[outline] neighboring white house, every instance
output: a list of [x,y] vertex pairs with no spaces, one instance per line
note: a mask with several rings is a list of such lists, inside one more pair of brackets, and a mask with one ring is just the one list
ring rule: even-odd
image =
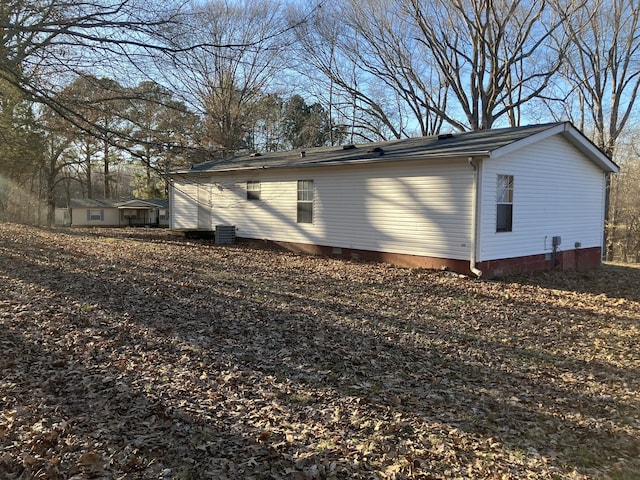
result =
[[304,151],[270,153],[204,163],[170,173],[170,229],[212,231],[219,225],[235,226],[237,237],[270,241],[290,249],[348,257],[380,260],[405,265],[442,268],[488,276],[539,270],[554,266],[565,269],[596,267],[601,259],[607,176],[619,168],[570,123],[550,124],[414,138],[365,145],[315,148]]
[[90,199],[71,199],[70,206],[71,226],[98,226],[105,227],[120,226],[120,214],[116,202],[108,200]]
[[151,199],[141,200],[137,199],[121,202],[108,200],[86,199],[72,199],[70,206],[71,226],[93,226],[110,227],[133,226],[150,226],[167,227],[169,223],[169,201],[164,199]]
[[120,221],[122,225],[131,226],[149,226],[168,227],[169,223],[169,201],[164,199],[149,199],[145,200],[139,199],[135,199],[117,204],[120,211]]

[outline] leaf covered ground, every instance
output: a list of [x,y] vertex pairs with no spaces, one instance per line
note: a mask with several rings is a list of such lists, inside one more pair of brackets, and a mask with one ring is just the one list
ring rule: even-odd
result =
[[183,240],[158,230],[50,230],[0,223],[0,479],[451,479],[640,478],[640,269],[614,265],[589,273],[547,273],[495,281],[477,281],[447,273],[298,255],[243,246],[218,247],[208,242]]

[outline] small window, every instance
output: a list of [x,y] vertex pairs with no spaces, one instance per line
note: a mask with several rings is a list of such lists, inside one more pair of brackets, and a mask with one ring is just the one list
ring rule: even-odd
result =
[[497,180],[497,197],[496,201],[497,207],[497,211],[496,232],[508,232],[512,231],[513,205],[514,177],[511,175],[498,175]]
[[260,181],[248,181],[246,186],[247,190],[247,200],[260,200],[261,194],[261,186]]
[[103,221],[104,219],[104,211],[102,210],[87,210],[87,220],[90,221]]
[[299,180],[297,188],[297,223],[313,223],[313,211],[314,189],[314,180]]

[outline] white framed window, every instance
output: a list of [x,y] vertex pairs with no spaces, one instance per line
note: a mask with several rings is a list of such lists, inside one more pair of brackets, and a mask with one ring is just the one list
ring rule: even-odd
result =
[[95,209],[88,209],[87,212],[87,221],[104,221],[104,210],[100,209],[101,210]]
[[314,190],[314,180],[299,180],[297,183],[297,223],[313,223],[313,212]]
[[512,232],[513,216],[513,205],[514,183],[514,177],[511,175],[498,175],[497,180],[496,211],[497,215],[496,220],[496,232]]
[[247,181],[246,187],[247,197],[246,195],[247,200],[260,200],[261,196],[261,185],[260,181]]

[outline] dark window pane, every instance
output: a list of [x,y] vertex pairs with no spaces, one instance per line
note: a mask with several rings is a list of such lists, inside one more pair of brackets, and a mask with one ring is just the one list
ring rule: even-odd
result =
[[304,202],[298,202],[297,209],[297,223],[312,223],[313,217],[313,203],[309,202],[310,203]]
[[497,221],[496,232],[508,232],[512,231],[512,220],[513,204],[497,204]]
[[248,181],[247,184],[247,199],[250,200],[260,200],[261,185],[259,181]]

